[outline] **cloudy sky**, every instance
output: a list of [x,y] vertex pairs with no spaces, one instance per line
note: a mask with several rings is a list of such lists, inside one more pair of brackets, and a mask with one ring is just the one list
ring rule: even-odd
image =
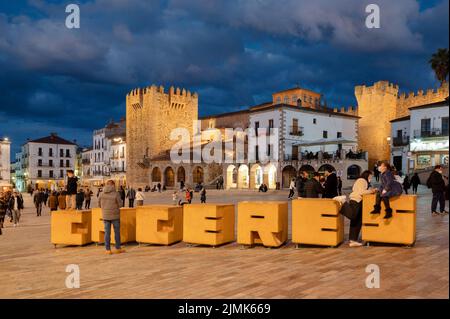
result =
[[[355,105],[354,86],[385,79],[398,84],[405,91],[439,86],[427,62],[437,48],[448,48],[449,28],[449,0],[398,0],[189,0],[94,0],[86,1],[0,0],[0,136],[8,136],[13,142],[14,153],[27,138],[41,137],[55,131],[67,139],[76,139],[81,145],[90,145],[92,129],[103,127],[111,119],[118,119],[125,114],[125,94],[135,87],[157,84],[179,86],[200,93],[200,116],[232,111],[270,100],[272,92],[298,85],[324,93],[329,104],[337,106]],[[65,6],[70,3],[79,3],[81,12],[81,29],[65,28]],[[366,6],[371,3],[379,4],[381,12],[381,29],[365,28]]]

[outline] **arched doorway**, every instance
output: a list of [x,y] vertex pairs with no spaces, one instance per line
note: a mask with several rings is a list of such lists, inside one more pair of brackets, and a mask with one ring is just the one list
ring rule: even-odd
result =
[[282,173],[282,187],[285,188],[289,188],[291,180],[294,179],[295,179],[297,172],[295,168],[293,166],[289,165],[285,167],[284,166]]
[[167,187],[174,187],[175,185],[175,174],[173,169],[171,168],[173,167],[167,167],[164,172],[164,185]]
[[203,183],[204,181],[204,175],[203,168],[198,166],[194,168],[193,173],[193,182],[194,184]]
[[177,170],[177,181],[178,183],[182,181],[185,182],[186,178],[185,177],[185,171],[184,167],[179,167]]
[[238,174],[236,166],[232,165],[229,165],[227,169],[227,173],[226,188],[229,189],[233,188],[237,188],[237,184]]
[[259,189],[260,186],[263,182],[263,170],[261,166],[257,164],[256,164],[252,166],[250,172],[250,188],[257,189]]
[[277,177],[277,170],[275,166],[275,165],[272,164],[267,167],[266,168],[267,173],[268,177],[268,185],[267,185],[269,189],[276,189]]
[[238,170],[238,188],[243,189],[248,189],[249,187],[249,169],[247,165],[241,165]]
[[352,165],[347,168],[347,179],[350,180],[354,180],[358,179],[361,174],[361,167],[360,167],[357,165]]
[[152,182],[161,182],[161,171],[158,167],[154,167],[152,171],[151,178]]

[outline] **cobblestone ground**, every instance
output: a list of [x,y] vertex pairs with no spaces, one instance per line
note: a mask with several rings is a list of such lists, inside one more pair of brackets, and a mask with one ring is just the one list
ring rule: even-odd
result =
[[[427,189],[423,188],[419,191],[416,245],[412,248],[393,246],[377,246],[350,248],[345,244],[337,248],[303,248],[297,251],[291,242],[278,249],[268,249],[261,247],[243,250],[235,243],[216,248],[190,247],[183,243],[167,247],[127,245],[125,254],[105,256],[103,246],[65,247],[54,249],[50,242],[50,214],[46,207],[41,217],[36,217],[29,195],[25,194],[25,208],[20,226],[15,228],[7,220],[0,242],[0,298],[345,298],[449,298],[449,239],[448,216],[432,217],[429,211],[431,195]],[[208,202],[236,202],[246,200],[287,200],[287,191],[270,192],[264,195],[249,191],[213,191],[208,191]],[[366,289],[365,280],[368,275],[365,271],[367,264],[378,264],[381,272],[381,287],[377,289]],[[76,264],[80,267],[81,288],[69,289],[65,287],[66,266],[70,264]],[[146,204],[161,203],[170,204],[172,192],[168,191],[161,194],[147,194]],[[193,202],[198,202],[200,197],[196,194]]]

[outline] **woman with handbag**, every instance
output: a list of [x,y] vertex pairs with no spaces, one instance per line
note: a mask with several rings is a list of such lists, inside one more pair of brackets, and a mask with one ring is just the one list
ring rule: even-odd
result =
[[349,197],[350,201],[342,206],[341,210],[341,214],[342,214],[351,220],[350,224],[349,239],[349,247],[359,247],[363,245],[362,243],[358,241],[362,225],[362,203],[363,195],[368,194],[372,194],[376,192],[376,190],[369,187],[373,174],[371,171],[368,170],[363,172],[353,185],[352,192]]

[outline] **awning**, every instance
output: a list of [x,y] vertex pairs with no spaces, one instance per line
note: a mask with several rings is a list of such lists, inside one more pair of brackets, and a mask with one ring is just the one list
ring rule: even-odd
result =
[[357,143],[357,141],[348,139],[340,138],[336,139],[322,139],[311,141],[304,141],[294,142],[293,145],[296,146],[313,146],[328,145],[347,144],[352,144]]

